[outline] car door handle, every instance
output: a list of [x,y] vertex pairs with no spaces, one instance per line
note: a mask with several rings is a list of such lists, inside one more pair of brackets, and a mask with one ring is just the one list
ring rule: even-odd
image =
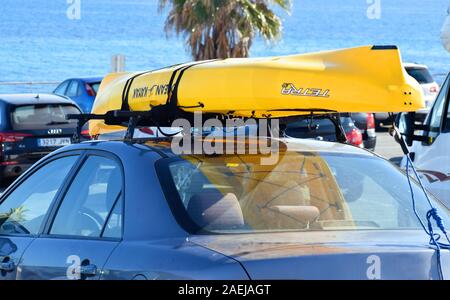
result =
[[[10,272],[14,271],[15,267],[15,265],[13,261],[8,258],[3,258],[1,263],[0,264],[0,270],[3,271]],[[6,260],[8,261],[5,261]]]
[[89,277],[98,275],[97,274],[97,269],[96,265],[92,264],[88,264],[90,265],[80,266],[80,274]]

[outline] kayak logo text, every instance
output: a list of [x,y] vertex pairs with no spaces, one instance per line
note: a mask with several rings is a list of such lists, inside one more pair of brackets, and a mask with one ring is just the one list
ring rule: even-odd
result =
[[169,89],[169,85],[167,84],[162,84],[156,85],[155,83],[155,85],[147,87],[148,86],[135,88],[133,91],[133,98],[143,98],[156,95],[157,96],[164,95],[168,95]]
[[284,83],[282,86],[281,94],[284,95],[302,96],[313,97],[322,97],[326,98],[329,97],[330,91],[329,89],[311,88],[305,88],[301,87],[297,88],[293,83]]

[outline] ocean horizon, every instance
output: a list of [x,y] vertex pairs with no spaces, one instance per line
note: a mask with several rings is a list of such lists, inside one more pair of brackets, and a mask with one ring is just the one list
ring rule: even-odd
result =
[[[126,56],[126,70],[148,70],[191,60],[183,38],[172,34],[167,35],[164,30],[164,23],[167,11],[158,12],[158,1],[144,0],[81,0],[80,19],[72,20],[67,16],[68,4],[66,0],[3,0],[3,13],[0,19],[0,82],[28,82],[61,81],[67,78],[107,74],[110,70],[112,55],[121,54]],[[283,35],[279,41],[269,44],[257,37],[250,52],[252,57],[294,54],[367,45],[397,45],[401,50],[403,61],[427,64],[438,83],[442,82],[450,67],[450,54],[441,45],[439,33],[446,15],[449,0],[381,0],[380,19],[370,19],[367,14],[369,5],[366,0],[293,0],[292,14],[278,12],[283,21]],[[0,85],[0,93],[35,92],[50,92],[55,85],[24,86],[20,85]]]

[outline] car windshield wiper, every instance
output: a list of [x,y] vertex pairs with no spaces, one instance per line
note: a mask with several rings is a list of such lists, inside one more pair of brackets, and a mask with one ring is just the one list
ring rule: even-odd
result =
[[69,122],[67,121],[52,121],[46,124],[47,126],[50,125],[60,125],[69,124]]

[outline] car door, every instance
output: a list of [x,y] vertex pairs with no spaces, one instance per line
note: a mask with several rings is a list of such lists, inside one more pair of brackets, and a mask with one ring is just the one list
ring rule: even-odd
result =
[[51,205],[55,200],[69,174],[77,161],[79,155],[73,153],[63,157],[57,157],[32,169],[11,186],[0,199],[0,279],[16,279],[17,275],[17,266],[20,265],[23,252],[37,236],[42,228],[49,213]]
[[99,279],[102,269],[112,251],[120,242],[122,231],[123,185],[123,174],[121,162],[115,157],[102,152],[88,152],[83,158],[83,162],[52,211],[51,216],[42,235],[35,239],[24,253],[20,276],[21,279]]
[[429,131],[425,133],[428,138],[428,142],[414,142],[412,150],[414,153],[414,162],[421,175],[424,185],[450,208],[450,155],[448,150],[450,143],[450,116],[449,97],[450,77],[448,77],[435,101],[434,105],[430,113],[425,122],[429,127]]

